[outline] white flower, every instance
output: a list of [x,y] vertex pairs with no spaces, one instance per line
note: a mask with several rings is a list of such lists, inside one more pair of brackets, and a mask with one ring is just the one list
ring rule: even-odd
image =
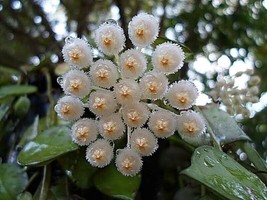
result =
[[90,47],[87,42],[79,38],[73,38],[67,41],[62,50],[64,61],[68,64],[75,67],[79,68],[79,69],[87,67],[92,64],[93,59],[92,55],[92,51]]
[[199,141],[205,130],[205,122],[203,118],[199,113],[192,111],[185,111],[187,112],[182,112],[177,118],[177,128],[179,135],[180,133],[181,138],[185,140],[185,141],[193,144],[197,144],[201,142],[202,141]]
[[97,128],[96,121],[88,118],[84,118],[79,120],[72,126],[72,133],[71,131],[72,139],[75,143],[76,143],[81,146],[88,145],[93,141],[96,140],[98,132],[97,133]]
[[146,69],[147,61],[144,54],[139,51],[136,49],[128,49],[120,55],[119,64],[121,71],[122,77],[136,79],[142,75]]
[[115,84],[118,77],[118,75],[117,66],[112,62],[109,60],[100,59],[93,63],[93,64],[90,69],[90,75],[92,80],[94,84],[101,87],[108,88],[112,87]]
[[125,105],[135,101],[136,102],[138,102],[140,100],[141,96],[141,94],[139,86],[137,82],[131,79],[121,79],[120,82],[115,85],[114,90],[116,98],[120,104]]
[[144,75],[141,79],[140,82],[140,86],[142,93],[142,98],[147,99],[153,99],[153,100],[162,98],[167,89],[168,85],[168,80],[166,76],[164,74],[152,71],[145,74]]
[[117,151],[116,161],[115,161],[118,171],[122,173],[123,175],[128,176],[134,176],[138,173],[139,173],[142,167],[142,159],[140,155],[133,150],[129,148],[125,148]]
[[157,37],[159,32],[159,23],[156,17],[153,16],[146,13],[141,13],[136,16],[134,16],[128,26],[128,29],[129,37],[133,44],[138,47],[145,47],[153,43]]
[[117,54],[123,50],[125,41],[125,36],[122,28],[116,24],[114,23],[104,23],[96,30],[95,35],[95,41],[98,47],[104,54],[109,55],[113,55]]
[[198,96],[198,91],[194,84],[192,82],[184,80],[182,80],[178,82],[172,84],[166,95],[167,98],[171,106],[178,109],[187,109],[191,107],[195,102]]
[[139,103],[135,103],[129,104],[127,105],[122,108],[122,114],[125,124],[131,127],[140,127],[146,122],[148,118],[150,113],[146,105],[138,102]]
[[66,94],[76,96],[81,98],[85,96],[89,93],[91,89],[91,85],[90,80],[86,73],[82,72],[84,71],[76,70],[70,70],[70,71],[63,75],[61,86]]
[[180,46],[179,45],[166,42],[158,45],[157,46],[152,56],[152,63],[155,69],[162,72],[166,74],[169,74],[177,72],[183,65],[184,58],[184,54]]
[[114,97],[114,93],[108,90],[96,90],[90,94],[89,101],[89,109],[95,114],[99,116],[103,115],[107,115],[110,114],[115,111],[117,105]]
[[60,117],[65,120],[69,120],[70,121],[79,119],[83,114],[84,112],[84,108],[82,103],[78,98],[70,96],[65,96],[61,98],[60,98],[54,108],[58,115]]
[[113,157],[113,148],[108,141],[107,141],[103,139],[98,139],[93,143],[88,146],[86,152],[86,158],[91,165],[97,167],[101,168],[107,166],[111,161]]
[[123,136],[125,127],[120,114],[116,113],[114,113],[112,114],[107,116],[101,117],[101,118],[98,125],[99,127],[99,131],[103,138],[110,140],[115,140],[120,138]]
[[144,128],[137,128],[136,130],[132,132],[130,140],[131,148],[135,150],[137,152],[142,156],[149,156],[153,154],[156,150],[158,147],[157,140],[156,138],[148,129]]
[[159,138],[166,138],[174,134],[174,133],[176,129],[176,117],[170,112],[166,110],[161,110],[153,112],[152,113],[149,119],[148,125],[151,131]]

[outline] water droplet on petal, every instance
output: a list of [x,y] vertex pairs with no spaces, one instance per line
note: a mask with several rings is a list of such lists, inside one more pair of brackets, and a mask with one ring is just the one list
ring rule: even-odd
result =
[[63,78],[62,77],[58,77],[57,79],[57,83],[60,85],[62,85],[63,81]]
[[196,151],[196,156],[199,157],[200,157],[201,153],[198,151]]
[[217,162],[218,161],[214,160],[211,158],[207,156],[204,158],[204,165],[207,167],[211,168],[215,166]]
[[247,158],[247,154],[243,152],[239,155],[239,159],[242,161],[245,161]]
[[72,43],[74,41],[74,37],[70,36],[69,36],[65,38],[65,43],[68,44]]
[[105,24],[109,24],[118,25],[117,21],[113,19],[109,19],[105,21]]

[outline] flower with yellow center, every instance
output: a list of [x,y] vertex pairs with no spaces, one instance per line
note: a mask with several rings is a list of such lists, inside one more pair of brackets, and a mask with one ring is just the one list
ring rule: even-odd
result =
[[96,121],[88,118],[83,118],[79,120],[74,124],[73,124],[71,133],[72,139],[74,142],[81,146],[88,145],[93,141],[96,140],[98,132],[97,129]]
[[168,111],[163,110],[153,111],[149,119],[148,125],[150,130],[153,132],[156,137],[161,138],[166,138],[174,134],[174,133],[176,129],[176,116],[170,112]]
[[104,54],[109,55],[114,55],[119,53],[123,49],[125,41],[125,36],[122,28],[116,24],[114,23],[104,23],[96,30],[95,35],[95,41],[98,47]]
[[115,85],[114,90],[116,98],[120,104],[124,105],[128,104],[132,102],[137,102],[140,100],[141,96],[141,94],[139,86],[137,82],[131,79],[121,79],[120,82]]
[[143,74],[147,67],[147,61],[145,55],[138,50],[136,49],[128,49],[120,55],[119,59],[119,63],[121,74],[123,78],[127,78],[136,79],[143,75]]
[[98,139],[93,143],[88,146],[86,152],[86,158],[91,165],[97,167],[101,168],[104,167],[110,163],[113,157],[113,148],[107,140],[102,139]]
[[64,75],[63,75],[62,79],[61,86],[66,94],[67,94],[82,98],[83,97],[89,94],[89,93],[91,89],[91,84],[90,80],[88,76],[85,72],[78,70],[70,70]]
[[203,117],[198,113],[194,111],[184,111],[186,112],[182,112],[177,118],[177,128],[179,135],[180,133],[181,138],[188,142],[194,144],[196,144],[200,141],[198,141],[203,134],[205,130],[205,122]]
[[116,101],[114,98],[114,93],[108,90],[96,90],[90,94],[89,103],[89,109],[95,114],[99,116],[104,115],[108,115],[115,111],[116,107]]
[[125,148],[117,151],[116,161],[115,161],[117,169],[124,175],[127,176],[134,176],[138,173],[140,172],[142,165],[142,160],[140,155],[133,150],[129,148]]
[[72,38],[68,40],[65,41],[68,41],[63,47],[62,51],[65,62],[69,64],[70,66],[75,67],[80,69],[83,68],[87,67],[91,64],[93,60],[92,51],[90,47],[87,42],[79,38]]
[[147,120],[149,116],[150,113],[146,105],[142,103],[134,103],[126,105],[122,109],[122,113],[123,119],[126,124],[127,125],[131,127],[139,127],[143,125]]
[[157,18],[156,18],[152,15],[150,15],[145,13],[141,13],[134,17],[133,17],[131,21],[128,26],[128,31],[130,39],[135,46],[140,47],[145,47],[153,43],[157,37],[159,32],[159,24]]
[[141,78],[140,83],[140,87],[142,91],[142,98],[145,99],[154,99],[152,100],[160,99],[163,97],[167,89],[168,85],[168,80],[166,76],[162,73],[161,73],[153,71],[151,72],[145,73],[143,77]]
[[152,63],[155,69],[156,70],[162,72],[166,74],[171,74],[177,72],[183,65],[184,58],[184,54],[180,46],[176,44],[166,42],[158,45],[157,46],[152,56]]
[[96,86],[99,86],[105,88],[109,88],[113,86],[114,86],[118,77],[117,67],[113,62],[109,60],[99,59],[94,63],[90,69],[90,75],[93,82]]
[[149,156],[153,154],[158,147],[157,140],[155,137],[148,129],[144,128],[139,128],[132,132],[130,140],[131,148],[133,149],[137,152],[142,156]]
[[101,133],[101,136],[108,140],[115,140],[120,138],[123,136],[125,127],[120,114],[116,113],[114,113],[112,114],[107,116],[101,117],[101,118],[98,124],[100,135]]
[[82,103],[78,98],[70,96],[65,96],[58,100],[58,101],[54,108],[58,115],[60,117],[65,120],[69,120],[70,121],[79,119],[83,114],[84,113],[84,109]]
[[193,106],[198,96],[198,91],[194,84],[193,83],[189,81],[181,80],[181,81],[174,83],[171,85],[166,95],[167,98],[171,106],[178,109],[187,109]]

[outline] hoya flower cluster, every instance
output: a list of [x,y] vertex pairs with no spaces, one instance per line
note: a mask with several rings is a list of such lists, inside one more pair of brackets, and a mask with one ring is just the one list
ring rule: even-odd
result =
[[[117,60],[104,57],[94,61],[91,48],[86,41],[76,38],[68,38],[62,50],[65,62],[71,66],[71,70],[59,78],[59,83],[66,95],[58,100],[55,110],[62,119],[72,121],[73,123],[71,136],[73,141],[81,146],[88,146],[86,152],[86,158],[92,166],[104,167],[110,163],[114,157],[117,168],[121,173],[127,176],[135,176],[142,168],[142,157],[152,155],[158,147],[158,139],[170,137],[177,130],[183,139],[190,142],[195,142],[205,129],[204,121],[200,114],[190,109],[198,96],[198,92],[193,82],[182,80],[169,84],[168,75],[176,72],[183,66],[184,54],[179,45],[167,42],[159,45],[155,48],[151,58],[152,69],[148,68],[147,56],[142,52],[142,48],[146,47],[152,44],[158,36],[159,24],[154,16],[143,13],[133,18],[128,27],[129,36],[135,48],[124,50],[125,37],[122,29],[118,24],[111,22],[104,23],[95,31],[95,42],[99,50],[110,58],[113,54]],[[115,141],[122,138],[128,142],[123,149],[116,149]],[[94,119],[85,118],[84,113],[87,108],[95,115]],[[171,106],[175,113],[168,110]]]
[[[220,100],[225,107],[226,105],[226,108],[227,112],[231,115],[235,115],[240,114],[244,117],[249,117],[250,113],[250,112],[247,107],[247,104],[250,104],[257,103],[259,100],[258,96],[259,92],[259,86],[260,80],[259,76],[255,75],[254,76],[254,71],[250,69],[247,70],[243,72],[238,72],[234,75],[230,77],[219,80],[211,91],[210,93],[211,97],[215,100]],[[243,75],[249,77],[245,84],[246,88],[243,89],[236,86],[235,81],[236,78],[243,76]]]

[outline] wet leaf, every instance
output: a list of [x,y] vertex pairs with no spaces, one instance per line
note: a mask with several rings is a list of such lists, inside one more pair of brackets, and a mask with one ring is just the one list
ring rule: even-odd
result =
[[210,146],[203,146],[196,149],[192,157],[192,163],[190,167],[180,172],[192,178],[197,180],[208,187],[214,191],[227,198],[232,200],[239,199],[247,200],[256,199],[267,199],[267,188],[256,175],[250,172],[238,163],[228,155]]
[[141,181],[141,177],[142,176],[138,175],[134,177],[128,177],[121,174],[114,165],[109,165],[109,166],[105,168],[100,170],[95,174],[94,179],[94,183],[97,189],[101,191],[103,193],[118,199],[133,200],[139,187]]
[[64,126],[56,126],[45,130],[45,131],[41,133],[31,141],[25,145],[21,152],[19,153],[18,160],[19,164],[24,165],[42,165],[42,163],[58,157],[59,156],[68,152],[78,149],[78,146],[72,142],[70,135],[70,130],[68,127]]
[[90,188],[93,184],[92,176],[97,171],[97,167],[93,167],[86,161],[85,156],[85,151],[81,150],[82,151],[77,151],[69,153],[63,156],[58,160],[67,175],[78,187],[83,188]]
[[219,107],[215,105],[211,105],[206,107],[201,107],[201,111],[206,120],[216,136],[218,141],[221,143],[219,144],[225,144],[240,140],[250,140],[250,139],[243,131],[232,117],[225,112],[219,109]]
[[33,93],[37,91],[37,87],[29,85],[5,85],[7,86],[0,87],[0,96],[1,98],[7,96],[17,96],[27,94]]
[[0,200],[12,200],[16,199],[17,195],[23,191],[28,181],[27,175],[19,166],[12,164],[1,164],[0,167]]

